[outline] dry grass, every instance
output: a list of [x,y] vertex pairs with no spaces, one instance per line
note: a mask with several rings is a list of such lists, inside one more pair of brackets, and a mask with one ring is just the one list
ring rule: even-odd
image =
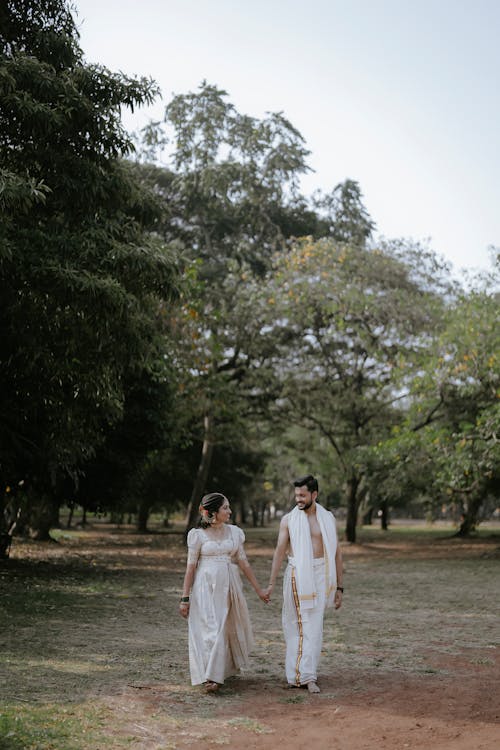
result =
[[[264,698],[282,713],[310,700],[302,691],[282,691],[284,670],[279,595],[267,608],[246,588],[257,642],[249,672],[228,682],[216,697],[189,686],[186,624],[176,612],[186,558],[181,533],[137,534],[100,523],[86,531],[61,532],[55,544],[15,542],[11,558],[0,566],[1,619],[0,746],[3,750],[155,749],[231,745],[235,737],[263,737],[275,731],[266,719],[249,715],[248,706]],[[448,531],[397,527],[386,533],[363,529],[360,545],[344,545],[346,602],[338,614],[327,614],[321,670],[327,677],[319,700],[322,704],[365,693],[368,680],[398,681],[403,676],[417,680],[428,675],[444,676],[475,668],[493,675],[498,645],[498,554],[500,538],[493,528],[467,543],[451,538]],[[276,528],[247,531],[248,553],[260,580],[267,581]]]

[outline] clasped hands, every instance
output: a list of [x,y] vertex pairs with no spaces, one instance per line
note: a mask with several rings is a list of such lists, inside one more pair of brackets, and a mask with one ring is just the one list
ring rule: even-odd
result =
[[270,600],[273,587],[271,585],[264,589],[259,589],[258,593],[259,597],[264,603],[268,604]]

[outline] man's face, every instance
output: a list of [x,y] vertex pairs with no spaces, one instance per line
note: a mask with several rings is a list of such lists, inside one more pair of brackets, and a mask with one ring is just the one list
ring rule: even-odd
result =
[[300,487],[295,487],[295,501],[298,508],[305,511],[309,509],[312,505],[314,501],[317,494],[314,490],[312,493],[308,491],[306,486],[302,486]]

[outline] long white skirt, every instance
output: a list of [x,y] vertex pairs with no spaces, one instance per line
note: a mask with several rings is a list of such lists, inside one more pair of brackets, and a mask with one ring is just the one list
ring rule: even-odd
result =
[[212,681],[222,684],[225,679],[248,665],[249,653],[253,647],[253,637],[247,604],[244,596],[240,572],[237,564],[231,562],[228,555],[200,557],[190,597],[189,630],[189,657],[191,680],[193,686],[208,681]]
[[283,599],[282,622],[286,648],[285,670],[288,684],[300,686],[317,679],[317,669],[321,655],[323,632],[323,621],[325,606],[325,567],[324,558],[316,558],[313,563],[313,569],[318,600],[315,607],[301,612],[295,586],[295,569],[291,557],[285,571],[283,586]]

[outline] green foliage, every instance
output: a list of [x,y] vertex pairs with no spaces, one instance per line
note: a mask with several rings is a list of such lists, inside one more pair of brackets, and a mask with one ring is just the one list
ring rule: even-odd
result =
[[389,440],[380,444],[375,453],[375,462],[383,475],[382,486],[390,499],[396,497],[391,487],[396,485],[409,496],[416,492],[425,492],[433,501],[434,508],[443,506],[454,509],[454,515],[463,517],[459,533],[468,534],[480,523],[482,510],[488,511],[488,500],[497,494],[500,483],[500,452],[498,438],[500,428],[499,387],[500,379],[498,317],[498,294],[479,287],[461,295],[446,311],[443,329],[428,348],[421,370],[411,383],[411,400],[405,419]]
[[227,262],[232,259],[247,263],[260,274],[268,266],[273,252],[284,246],[288,237],[304,227],[304,219],[315,222],[316,218],[312,212],[307,213],[298,192],[298,179],[308,168],[306,162],[308,152],[299,133],[281,113],[273,113],[263,120],[240,114],[228,100],[226,92],[204,82],[197,92],[175,96],[165,109],[165,132],[159,123],[148,126],[143,133],[146,147],[143,155],[150,159],[154,154],[156,145],[173,144],[169,158],[172,171],[145,169],[145,174],[156,183],[165,201],[166,216],[163,228],[166,239],[181,239],[191,255],[202,261],[201,274],[212,284],[218,284],[227,271]]
[[128,386],[144,377],[164,379],[168,377],[161,359],[161,339],[157,315],[162,300],[171,300],[177,282],[176,253],[150,234],[159,219],[159,205],[152,193],[139,186],[133,168],[122,159],[133,147],[120,122],[120,109],[149,103],[158,91],[151,81],[130,79],[83,61],[74,20],[66,2],[33,3],[11,0],[2,10],[4,17],[0,39],[0,148],[2,153],[0,207],[2,214],[0,233],[0,320],[4,337],[2,351],[0,400],[3,483],[11,485],[23,479],[39,491],[53,489],[66,475],[76,477],[98,446],[105,442],[109,429],[124,417]]
[[259,380],[262,388],[268,383],[272,393],[273,413],[280,425],[287,423],[302,432],[300,454],[296,435],[294,453],[301,456],[301,463],[329,465],[329,476],[324,490],[330,492],[343,487],[348,509],[348,535],[352,542],[359,503],[368,489],[364,459],[366,448],[377,444],[402,417],[400,403],[417,368],[442,308],[439,276],[433,281],[427,273],[424,252],[403,255],[398,249],[374,249],[353,245],[339,245],[327,239],[315,242],[306,238],[276,258],[274,268],[262,284],[254,284],[252,295],[247,294],[248,303],[246,332],[256,360],[261,355],[260,375],[265,372],[265,380]]
[[170,323],[178,342],[175,359],[181,374],[182,406],[195,442],[203,436],[202,460],[193,496],[202,493],[209,479],[214,444],[244,455],[250,447],[242,445],[241,434],[248,434],[245,418],[248,410],[241,382],[247,363],[239,358],[240,323],[233,294],[233,272],[242,266],[261,276],[269,265],[272,254],[285,247],[288,235],[317,221],[298,194],[298,177],[308,169],[302,137],[280,113],[271,114],[262,121],[240,114],[228,100],[225,92],[204,82],[197,92],[176,96],[167,106],[165,114],[165,133],[158,123],[145,130],[145,155],[149,160],[157,147],[172,144],[169,169],[160,169],[149,164],[136,166],[145,184],[152,185],[163,202],[164,212],[161,230],[166,241],[180,241],[191,259],[189,292]]
[[314,204],[321,214],[326,213],[320,224],[324,230],[321,236],[329,236],[335,241],[341,243],[351,243],[362,247],[371,236],[375,226],[362,201],[362,196],[359,184],[355,181],[347,179],[333,190],[331,194],[323,195],[319,192],[315,197]]
[[266,272],[272,267],[273,257],[287,251],[291,237],[326,234],[365,242],[374,227],[363,205],[359,186],[351,180],[337,187],[329,198],[319,198],[312,206],[299,192],[299,176],[308,170],[306,160],[308,152],[298,131],[279,113],[272,113],[262,120],[240,114],[227,99],[227,93],[204,82],[197,92],[173,97],[166,109],[164,126],[154,122],[144,131],[143,159],[150,160],[167,150],[169,169],[161,169],[145,163],[137,167],[143,179],[157,191],[166,206],[162,228],[166,239],[180,239],[196,265],[192,267],[198,279],[174,323],[179,342],[178,357],[185,371],[183,394],[193,410],[193,435],[204,425],[204,468],[200,465],[200,480],[193,493],[202,493],[214,445],[242,448],[240,434],[259,446],[262,442],[253,428],[256,416],[264,413],[279,389],[257,342],[262,338],[262,316],[254,313],[253,286],[267,283]]
[[[0,403],[1,477],[11,518],[18,505],[50,519],[58,502],[76,499],[87,507],[140,508],[144,520],[150,507],[177,505],[196,472],[196,451],[202,450],[192,497],[196,499],[208,483],[223,484],[235,495],[262,485],[266,455],[273,486],[282,490],[284,475],[299,467],[319,473],[328,496],[337,501],[342,491],[348,508],[348,537],[353,541],[359,503],[447,499],[462,510],[470,530],[498,489],[498,296],[484,288],[461,294],[449,281],[448,269],[430,252],[406,242],[368,245],[375,225],[364,206],[359,185],[351,179],[309,202],[299,191],[299,177],[309,170],[303,137],[280,112],[259,120],[238,112],[223,90],[203,82],[197,92],[175,96],[167,106],[164,123],[152,123],[143,133],[142,160],[126,161],[135,149],[120,120],[121,108],[150,103],[158,92],[152,80],[130,78],[84,62],[70,5],[62,0],[8,0],[0,7],[0,324],[2,328]],[[167,148],[168,168],[150,163]],[[183,280],[179,279],[180,252],[184,254]]]

